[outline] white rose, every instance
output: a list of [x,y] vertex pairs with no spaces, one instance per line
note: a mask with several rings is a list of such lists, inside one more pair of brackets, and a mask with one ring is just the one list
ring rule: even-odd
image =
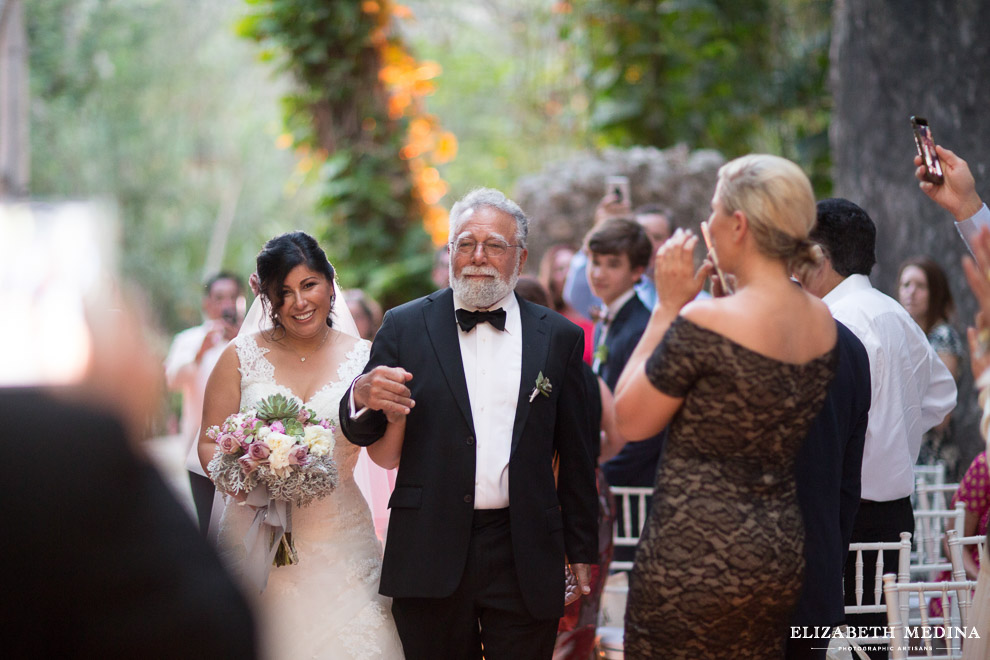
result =
[[266,437],[272,432],[270,428],[266,426],[261,426],[256,430],[256,435],[259,440],[265,441]]
[[[279,443],[278,446],[273,448],[268,460],[271,467],[276,473],[282,474],[290,468],[289,458],[289,454],[294,443]],[[280,434],[271,434],[274,435],[282,435]]]
[[329,430],[317,425],[307,425],[304,431],[304,441],[308,448],[311,455],[316,456],[324,456],[332,452],[334,447],[335,442],[332,434]]

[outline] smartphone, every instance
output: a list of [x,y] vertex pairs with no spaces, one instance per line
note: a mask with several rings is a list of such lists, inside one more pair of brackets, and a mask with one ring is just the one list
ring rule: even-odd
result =
[[606,189],[605,194],[612,197],[615,203],[631,207],[630,186],[628,177],[619,175],[613,175],[606,178]]
[[935,184],[942,184],[944,180],[942,169],[936,152],[935,145],[929,125],[926,118],[919,116],[911,116],[910,119],[913,129],[916,146],[918,153],[921,157],[926,169],[925,180]]
[[14,202],[0,204],[0,243],[5,249],[5,257],[0,262],[0,309],[16,310],[16,318],[0,325],[0,345],[11,347],[0,361],[0,386],[68,385],[78,382],[85,375],[92,354],[94,330],[92,323],[106,319],[110,308],[109,293],[113,287],[112,277],[116,270],[116,213],[111,205],[95,202]]
[[710,258],[715,268],[723,289],[726,293],[730,294],[734,293],[733,288],[721,269],[711,239],[707,221],[703,221],[700,225],[701,232]]

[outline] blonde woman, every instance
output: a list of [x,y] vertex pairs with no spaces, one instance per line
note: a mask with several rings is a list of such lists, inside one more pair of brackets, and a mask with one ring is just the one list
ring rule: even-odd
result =
[[626,658],[782,658],[789,614],[800,592],[803,570],[803,529],[793,474],[794,459],[835,371],[837,326],[823,303],[797,286],[789,276],[817,263],[817,252],[807,237],[817,217],[811,183],[796,165],[777,156],[751,155],[729,162],[720,169],[708,227],[720,270],[734,280],[734,295],[692,302],[713,267],[709,261],[695,273],[693,255],[698,238],[680,229],[658,250],[655,273],[658,301],[648,326],[616,387],[616,409],[621,435],[633,439],[649,437],[670,423],[670,434],[658,474],[652,508],[637,553],[631,579],[625,630]]

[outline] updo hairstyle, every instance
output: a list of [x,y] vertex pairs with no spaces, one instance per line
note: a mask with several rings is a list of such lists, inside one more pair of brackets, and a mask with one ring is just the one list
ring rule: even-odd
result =
[[762,154],[751,154],[731,161],[719,168],[716,195],[728,215],[741,210],[746,216],[758,250],[765,256],[782,261],[790,272],[800,276],[821,263],[821,250],[808,237],[816,221],[815,197],[809,180],[802,170],[793,162],[777,156]]
[[[332,288],[335,275],[334,269],[327,259],[324,251],[312,236],[300,231],[280,235],[269,240],[257,257],[256,266],[261,300],[264,311],[272,322],[273,332],[283,328],[277,312],[285,302],[282,287],[287,276],[296,266],[305,265],[310,269],[323,275]],[[326,320],[327,326],[332,327],[331,318],[336,299],[331,301],[331,311]]]

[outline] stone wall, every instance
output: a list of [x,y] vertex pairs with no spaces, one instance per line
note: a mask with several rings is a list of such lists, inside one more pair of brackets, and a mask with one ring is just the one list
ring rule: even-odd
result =
[[672,209],[676,225],[697,229],[699,223],[708,217],[718,168],[725,160],[718,152],[707,150],[690,151],[683,145],[664,150],[648,147],[636,147],[626,150],[610,149],[594,154],[584,154],[565,161],[549,164],[539,173],[524,176],[517,182],[514,197],[532,221],[530,230],[528,272],[536,273],[541,256],[551,244],[563,242],[578,246],[591,226],[594,211],[605,192],[605,179],[611,175],[623,175],[629,178],[632,204],[634,208],[648,203],[660,203]]

